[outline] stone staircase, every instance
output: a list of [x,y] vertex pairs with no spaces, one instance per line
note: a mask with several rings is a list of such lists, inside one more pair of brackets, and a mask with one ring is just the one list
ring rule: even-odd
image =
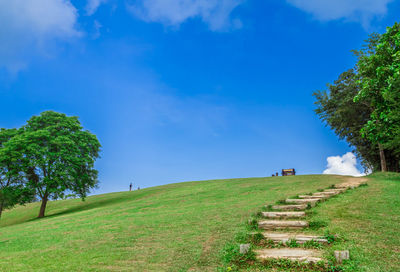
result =
[[[318,202],[327,200],[329,198],[344,192],[350,188],[356,188],[365,182],[365,180],[357,180],[355,179],[350,182],[340,184],[328,189],[308,195],[299,195],[298,198],[287,199],[280,205],[267,206],[271,211],[261,213],[262,219],[258,220],[258,229],[265,231],[261,233],[265,239],[281,246],[287,245],[287,243],[295,241],[297,246],[309,242],[323,244],[327,244],[328,240],[324,237],[299,233],[295,230],[301,230],[309,227],[309,223],[305,219],[306,215],[305,210],[314,207]],[[259,261],[278,259],[283,259],[307,263],[314,263],[324,261],[322,255],[322,251],[315,249],[307,249],[299,247],[293,248],[282,247],[280,248],[267,248],[254,250]]]
[[289,233],[269,232],[262,232],[263,236],[267,239],[268,239],[272,241],[276,244],[285,244],[291,240],[294,241],[299,244],[303,244],[310,241],[314,241],[323,244],[327,244],[328,240],[321,236],[309,235],[294,233]]

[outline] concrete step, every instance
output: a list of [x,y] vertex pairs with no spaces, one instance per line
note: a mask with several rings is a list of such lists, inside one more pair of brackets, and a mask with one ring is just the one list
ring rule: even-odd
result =
[[261,234],[263,234],[265,238],[271,240],[276,243],[284,243],[284,244],[290,240],[295,240],[299,244],[304,244],[305,242],[314,240],[316,242],[323,244],[327,244],[328,242],[326,239],[320,236],[307,235],[303,234],[285,233],[278,233],[274,232],[274,233],[269,232],[265,232]]
[[296,218],[305,217],[305,212],[262,212],[262,216],[268,218]]
[[308,227],[309,223],[306,221],[299,221],[279,220],[260,220],[258,223],[259,228],[262,229],[268,230],[283,229],[302,229]]
[[307,204],[296,204],[294,205],[276,205],[272,206],[272,209],[275,210],[295,211],[307,210]]
[[313,193],[313,196],[324,196],[328,197],[339,194],[341,192],[327,191],[322,191],[324,192],[319,192]]
[[308,198],[306,199],[286,199],[285,201],[286,203],[303,204],[310,204],[313,208],[315,205],[320,199],[312,199]]
[[259,260],[278,259],[284,259],[308,263],[313,263],[323,261],[321,252],[316,250],[310,249],[288,248],[281,248],[277,249],[265,249],[255,250],[256,255]]
[[347,191],[347,188],[335,188],[333,189],[327,189],[323,191],[326,192],[331,192],[339,194],[344,192]]
[[328,197],[327,195],[299,195],[298,197],[301,199],[324,199]]

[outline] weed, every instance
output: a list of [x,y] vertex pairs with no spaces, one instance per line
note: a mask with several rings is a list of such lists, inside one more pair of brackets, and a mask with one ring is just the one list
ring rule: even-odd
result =
[[326,221],[318,220],[314,220],[309,222],[309,228],[313,230],[315,230],[328,226],[328,223]]
[[246,232],[243,231],[241,232],[236,233],[234,240],[237,243],[241,244],[248,243],[250,239],[250,235]]
[[331,234],[328,230],[326,231],[325,232],[324,237],[328,242],[330,244],[336,241],[336,239],[337,239],[335,235]]
[[258,212],[256,212],[251,215],[252,218],[261,218],[262,216],[262,212],[260,211]]
[[295,239],[290,239],[286,242],[286,246],[290,248],[294,248],[299,247],[299,245]]
[[249,239],[252,244],[259,245],[264,239],[265,241],[265,238],[263,234],[259,232],[258,232],[256,233],[255,233],[251,235],[250,234],[250,239]]
[[276,201],[276,204],[280,205],[287,204],[285,199],[283,199]]
[[342,267],[338,265],[332,264],[328,264],[327,267],[327,272],[341,272],[343,271],[343,267]]
[[262,207],[262,211],[272,211],[272,206],[274,205],[268,204],[270,205],[266,205]]
[[306,241],[303,245],[304,248],[310,248],[321,249],[323,247],[322,244],[317,241],[313,240],[309,240],[311,241]]
[[293,261],[285,259],[279,259],[275,260],[267,260],[260,263],[260,271],[264,271],[265,268],[270,268],[275,269],[272,271],[276,271],[277,268],[280,271],[325,271],[325,265],[323,262],[311,263],[304,263],[296,261]]
[[285,247],[285,244],[281,241],[275,245],[277,246],[275,247],[282,248],[280,247]]
[[240,266],[245,264],[250,261],[254,261],[255,259],[255,254],[252,249],[252,247],[251,246],[248,252],[244,254],[240,253],[240,251],[239,244],[235,243],[228,243],[224,248],[222,254],[222,259],[225,265],[233,265]]
[[312,216],[315,216],[317,214],[316,210],[308,209],[310,210],[306,210],[305,212],[306,216],[310,216],[308,217]]
[[258,220],[256,218],[252,218],[248,220],[247,225],[247,229],[250,230],[258,230]]

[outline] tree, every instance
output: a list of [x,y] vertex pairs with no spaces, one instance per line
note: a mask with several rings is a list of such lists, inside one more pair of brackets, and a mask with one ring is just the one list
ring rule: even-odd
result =
[[372,110],[370,118],[362,129],[362,133],[372,142],[378,145],[381,163],[381,171],[387,171],[387,159],[385,155],[384,148],[389,148],[393,150],[398,150],[399,144],[398,138],[400,130],[398,122],[400,118],[399,96],[400,80],[400,24],[396,23],[392,27],[388,27],[386,33],[380,35],[374,45],[373,50],[364,50],[358,51],[357,74],[360,90],[354,100],[357,102],[366,102],[371,105]]
[[400,25],[396,24],[383,34],[372,33],[362,49],[353,51],[358,59],[355,69],[344,72],[335,83],[329,86],[329,91],[318,91],[313,94],[316,98],[317,107],[316,112],[322,120],[330,126],[340,138],[348,141],[350,145],[356,147],[355,152],[362,161],[365,167],[375,170],[385,171],[389,170],[399,172],[400,158],[400,54]]
[[69,117],[64,114],[51,111],[42,112],[39,116],[34,116],[28,120],[26,125],[22,128],[22,132],[11,139],[9,145],[16,150],[21,150],[22,155],[20,158],[23,170],[28,180],[27,186],[35,191],[37,195],[41,200],[41,205],[38,217],[44,217],[47,203],[49,199],[56,199],[61,198],[67,193],[71,192],[76,194],[84,200],[91,188],[96,187],[98,183],[97,176],[98,172],[94,168],[95,161],[99,156],[100,144],[96,136],[88,131],[84,130],[77,117]]
[[26,186],[26,181],[23,175],[19,158],[18,150],[10,149],[7,143],[9,140],[18,134],[18,129],[7,129],[1,128],[0,131],[0,218],[4,209],[11,208],[18,204],[23,204],[32,201],[34,198],[34,194]]
[[340,75],[338,79],[332,84],[328,84],[328,90],[314,92],[313,95],[316,99],[317,108],[314,110],[317,114],[327,125],[331,127],[339,138],[347,141],[351,146],[356,147],[354,151],[362,161],[364,168],[371,169],[375,169],[378,167],[377,162],[379,162],[379,156],[377,156],[377,147],[374,148],[369,140],[362,136],[361,130],[369,118],[372,111],[368,104],[360,103],[355,103],[353,100],[359,91],[357,83],[355,71],[351,69]]

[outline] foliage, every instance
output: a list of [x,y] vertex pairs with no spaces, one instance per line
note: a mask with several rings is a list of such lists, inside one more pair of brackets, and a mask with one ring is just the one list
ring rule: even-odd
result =
[[326,221],[320,220],[313,220],[309,222],[309,228],[313,230],[315,230],[328,226],[328,223]]
[[379,157],[377,147],[371,149],[371,142],[362,136],[361,130],[366,122],[367,122],[372,111],[366,104],[358,103],[352,101],[359,91],[356,81],[356,74],[352,69],[342,73],[336,81],[332,84],[328,85],[328,91],[318,91],[313,94],[316,99],[315,103],[317,107],[315,111],[324,122],[333,129],[335,133],[339,138],[347,141],[351,146],[356,147],[354,151],[362,161],[365,168],[370,168],[377,169],[379,166]]
[[72,192],[84,199],[91,188],[96,187],[97,183],[97,172],[94,168],[95,159],[99,157],[100,144],[95,135],[87,131],[84,131],[77,117],[68,117],[64,114],[51,111],[46,111],[37,116],[33,116],[19,132],[5,144],[7,148],[16,154],[22,171],[24,172],[27,179],[27,186],[36,192],[42,201],[42,205],[39,213],[39,217],[43,217],[45,212],[46,204],[49,199],[56,199],[64,197],[65,193]]
[[18,154],[18,150],[10,150],[6,144],[8,141],[19,133],[17,129],[7,129],[1,128],[0,131],[0,217],[4,209],[11,208],[18,204],[23,204],[33,200],[34,196],[31,190],[25,186],[26,179],[21,173],[20,161],[16,158]]
[[385,34],[372,33],[362,49],[353,51],[358,59],[355,68],[342,73],[334,83],[328,86],[328,91],[318,91],[313,94],[316,99],[317,108],[315,111],[324,122],[333,129],[340,139],[344,139],[355,148],[355,152],[362,162],[366,169],[387,171],[387,170],[399,172],[400,152],[400,94],[399,90],[400,84],[400,24],[397,23],[393,26],[388,28]]
[[324,237],[328,242],[330,244],[336,241],[337,240],[336,236],[332,234],[328,231],[326,231]]
[[362,51],[358,53],[359,59],[357,64],[358,72],[358,82],[360,85],[360,91],[354,101],[367,101],[373,109],[369,120],[364,126],[362,131],[365,136],[369,138],[372,142],[381,144],[388,148],[393,149],[398,151],[399,144],[400,120],[400,95],[399,91],[400,83],[400,24],[396,23],[391,27],[388,27],[386,32],[380,36],[374,49],[366,52]]

